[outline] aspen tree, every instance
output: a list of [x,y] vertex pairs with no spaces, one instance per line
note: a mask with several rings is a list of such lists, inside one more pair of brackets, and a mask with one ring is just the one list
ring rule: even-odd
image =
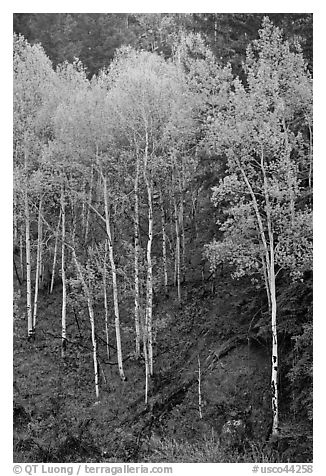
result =
[[62,334],[61,353],[63,359],[66,354],[67,341],[66,338],[66,310],[67,302],[66,279],[66,272],[65,251],[66,229],[66,215],[65,196],[64,185],[62,185],[61,190],[61,199],[60,199],[62,219],[61,222],[62,229],[61,240],[61,264],[62,286]]
[[152,256],[153,226],[153,216],[152,193],[152,179],[149,177],[150,173],[148,169],[148,134],[146,129],[145,143],[144,162],[143,169],[144,179],[146,185],[148,202],[148,236],[146,257],[147,259],[146,298],[146,305],[145,320],[148,348],[149,371],[151,376],[153,375],[153,348],[152,325],[153,299],[153,279]]
[[298,156],[305,162],[310,160],[308,149],[303,143],[302,134],[306,119],[293,131],[289,126],[289,119],[299,115],[306,118],[311,114],[311,82],[300,51],[291,52],[288,42],[283,42],[280,30],[273,27],[269,20],[265,17],[259,39],[247,50],[247,87],[243,86],[238,79],[234,80],[227,107],[220,102],[214,121],[210,126],[206,141],[219,154],[226,156],[226,175],[213,190],[213,202],[221,207],[222,201],[231,203],[225,210],[228,217],[221,227],[224,234],[223,242],[214,242],[208,246],[206,255],[214,266],[226,259],[234,265],[234,276],[252,275],[261,276],[264,282],[271,319],[271,387],[272,433],[275,437],[280,433],[278,379],[279,364],[277,324],[277,274],[282,270],[288,270],[292,277],[301,276],[305,269],[311,269],[312,248],[311,237],[311,210],[296,206],[300,198]]
[[14,35],[14,92],[13,96],[14,102],[14,125],[15,169],[24,169],[24,204],[26,271],[26,290],[28,333],[29,339],[35,336],[35,330],[33,326],[31,264],[31,215],[30,210],[32,190],[27,189],[31,186],[29,182],[32,177],[32,170],[37,169],[42,147],[47,139],[47,130],[51,112],[47,105],[55,82],[55,73],[49,60],[40,45],[31,45],[21,36]]
[[106,346],[108,361],[110,358],[109,335],[109,325],[108,321],[109,317],[108,307],[107,290],[107,240],[105,240],[105,245],[104,243],[105,249],[103,265],[103,297],[104,301],[105,319],[105,326],[106,342]]
[[[153,374],[153,285],[153,260],[152,256],[154,219],[153,187],[159,175],[159,169],[168,170],[169,152],[175,142],[181,141],[179,130],[183,130],[181,136],[188,134],[188,128],[185,123],[183,113],[183,105],[187,104],[186,85],[182,73],[174,64],[167,64],[163,59],[145,52],[137,52],[131,49],[122,48],[111,65],[108,75],[108,100],[111,105],[113,143],[118,151],[122,149],[130,157],[135,157],[131,169],[135,175],[131,178],[134,184],[135,204],[134,216],[135,228],[135,271],[138,267],[139,256],[137,252],[139,240],[139,206],[145,205],[147,214],[147,235],[145,255],[146,259],[146,292],[144,318],[146,333],[143,343],[148,353],[149,373],[145,367],[145,373]],[[142,160],[142,174],[146,197],[143,203],[139,204],[140,196],[137,167],[139,160]],[[135,317],[138,312],[138,279],[139,273],[135,272]],[[138,330],[136,330],[136,355],[138,351]],[[190,111],[186,107],[186,115]]]
[[36,326],[37,317],[38,301],[38,295],[40,280],[41,261],[42,249],[42,205],[43,197],[41,197],[39,201],[38,220],[38,229],[37,252],[36,264],[35,283],[34,303],[33,314],[33,328],[35,332]]
[[199,416],[201,420],[203,418],[202,411],[202,401],[201,382],[201,366],[199,354],[198,354],[197,358],[198,364],[198,406]]
[[179,180],[180,207],[179,208],[179,228],[181,231],[181,245],[182,251],[181,260],[182,282],[185,282],[186,262],[185,236],[184,223],[184,201],[183,192],[185,188],[184,167],[183,160],[181,159],[180,175]]
[[114,257],[112,237],[110,221],[108,202],[107,179],[102,172],[103,192],[104,203],[105,213],[105,218],[107,238],[107,242],[109,251],[109,258],[111,269],[112,277],[113,299],[114,303],[115,325],[117,351],[118,365],[120,377],[122,381],[126,380],[123,367],[122,348],[121,343],[120,324],[119,303],[118,298],[117,275],[116,267]]
[[[24,195],[25,209],[25,239],[26,261],[26,288],[27,310],[28,332],[28,338],[35,338],[35,330],[33,326],[32,303],[31,273],[31,248],[30,225],[30,213],[28,199],[27,183],[25,181],[25,191]],[[25,171],[26,169],[27,158],[25,154]],[[27,177],[24,179],[27,180]]]
[[140,255],[139,232],[139,159],[137,153],[136,160],[136,174],[134,186],[135,213],[134,228],[134,270],[134,277],[135,311],[135,323],[136,343],[136,347],[135,354],[138,359],[140,356],[140,344],[141,340],[140,329],[141,329],[140,324],[140,296],[139,273],[139,259]]

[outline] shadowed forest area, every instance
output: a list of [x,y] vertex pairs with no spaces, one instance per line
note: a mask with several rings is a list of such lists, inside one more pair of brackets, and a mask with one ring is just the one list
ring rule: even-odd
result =
[[13,305],[14,359],[14,462],[97,462],[206,463],[233,462],[312,462],[312,203],[313,197],[312,14],[18,14],[14,14],[13,247],[14,291]]

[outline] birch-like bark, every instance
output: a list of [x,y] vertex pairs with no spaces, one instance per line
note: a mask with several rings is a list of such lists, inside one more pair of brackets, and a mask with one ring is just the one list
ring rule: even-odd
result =
[[162,193],[160,190],[160,205],[161,215],[162,237],[162,248],[163,266],[164,282],[165,294],[167,294],[168,280],[167,261],[167,257],[166,240],[167,242],[166,233],[166,226],[165,213],[163,201]]
[[60,208],[59,220],[58,221],[55,237],[55,241],[54,252],[52,269],[51,278],[50,290],[49,293],[52,294],[54,285],[55,273],[56,264],[58,248],[58,243],[60,226],[62,214],[62,209]]
[[264,154],[262,149],[261,154],[261,167],[263,175],[264,185],[264,191],[266,207],[266,214],[268,234],[269,241],[270,263],[269,283],[271,304],[272,351],[271,389],[272,393],[272,412],[273,416],[272,431],[272,435],[277,436],[279,432],[278,392],[278,350],[277,327],[277,305],[276,294],[275,271],[274,240],[272,225],[271,208],[268,187],[268,182],[264,162]]
[[106,347],[108,360],[110,360],[109,334],[108,317],[109,316],[108,309],[107,288],[107,283],[106,278],[107,272],[107,268],[106,264],[107,260],[107,239],[105,242],[105,251],[103,267],[103,291],[104,301],[105,319],[105,323],[106,343]]
[[201,369],[200,358],[198,354],[198,406],[200,419],[204,418],[203,417],[202,412],[202,403],[201,384]]
[[153,296],[153,282],[152,259],[153,224],[152,188],[151,181],[148,176],[148,135],[146,131],[146,141],[144,159],[144,169],[143,169],[145,184],[146,184],[148,200],[148,232],[147,251],[146,255],[147,259],[146,302],[146,311],[145,320],[147,332],[148,351],[149,369],[150,375],[153,375],[153,353],[152,330],[152,318]]
[[66,226],[65,221],[66,223],[65,202],[64,189],[62,185],[61,196],[61,201],[62,223],[62,232],[61,261],[62,285],[62,334],[61,351],[61,355],[63,359],[66,354],[67,341],[66,338],[66,282],[65,259],[65,246]]
[[31,276],[31,249],[30,226],[30,216],[28,199],[27,176],[27,154],[25,150],[25,153],[25,192],[24,196],[25,206],[25,233],[26,265],[26,289],[27,311],[28,335],[28,339],[32,339],[35,338],[35,330],[33,327],[32,302]]
[[38,295],[40,279],[41,260],[42,248],[42,196],[39,201],[38,220],[38,230],[37,253],[37,260],[36,265],[35,284],[34,302],[33,317],[33,325],[34,331],[36,328],[37,315],[38,305]]
[[20,269],[22,283],[24,280],[24,270],[23,253],[23,236],[21,233],[20,236],[19,240],[20,246]]
[[119,372],[121,380],[124,381],[126,380],[124,373],[123,365],[122,352],[121,340],[120,327],[119,304],[118,299],[117,276],[116,267],[114,257],[112,237],[110,223],[108,203],[107,190],[107,182],[106,178],[102,173],[105,214],[106,229],[107,235],[107,240],[109,252],[109,257],[112,275],[113,299],[114,303],[115,323],[116,340],[117,348],[117,355]]
[[85,295],[87,299],[89,317],[91,328],[92,348],[94,371],[94,378],[96,399],[99,400],[99,380],[98,371],[97,350],[97,346],[95,328],[94,308],[93,307],[92,297],[89,289],[84,278],[83,272],[80,264],[78,260],[74,249],[72,249],[72,253],[77,270],[80,279],[82,284]]
[[271,313],[272,335],[272,372],[271,379],[272,401],[273,422],[272,427],[272,434],[276,436],[279,432],[279,423],[278,400],[278,351],[277,328],[277,308],[276,291],[275,278],[274,255],[273,235],[270,231],[271,249],[271,276],[270,280],[271,302]]
[[[181,292],[180,267],[181,269],[180,262],[180,237],[179,220],[177,203],[175,193],[173,195],[174,207],[175,230],[176,239],[175,244],[175,275],[177,288],[178,298],[179,304],[181,301]],[[174,187],[174,191],[175,190],[175,186]],[[175,182],[174,180],[174,186]]]
[[273,416],[272,433],[276,437],[279,432],[278,397],[278,354],[277,331],[277,305],[276,294],[275,271],[274,240],[272,226],[271,207],[269,198],[268,185],[264,161],[263,149],[261,152],[261,162],[260,164],[263,176],[264,186],[264,193],[266,208],[266,214],[269,245],[267,242],[263,226],[263,221],[261,216],[256,198],[248,178],[244,170],[239,163],[240,170],[250,193],[258,225],[261,241],[262,242],[265,256],[265,267],[268,285],[266,287],[267,296],[270,301],[271,309],[272,343],[272,367],[271,378],[272,400],[272,412]]
[[135,351],[137,359],[140,357],[140,343],[141,339],[140,330],[140,298],[139,275],[139,257],[140,253],[139,234],[139,197],[138,193],[139,183],[139,160],[137,156],[136,161],[136,175],[134,187],[135,211],[134,234],[134,251],[135,255],[134,268],[134,280],[135,302],[135,324],[136,341],[135,343],[136,347]]

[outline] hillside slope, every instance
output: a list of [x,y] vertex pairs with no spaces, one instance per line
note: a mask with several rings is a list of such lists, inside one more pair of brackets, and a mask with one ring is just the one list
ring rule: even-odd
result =
[[[96,404],[93,383],[90,331],[86,315],[70,312],[69,316],[67,357],[62,361],[60,353],[60,285],[53,296],[43,292],[40,308],[39,327],[35,342],[27,342],[23,297],[16,299],[14,327],[14,460],[18,462],[112,462],[121,461],[164,462],[298,461],[305,462],[311,460],[311,441],[305,428],[308,423],[303,421],[302,428],[293,431],[293,423],[286,394],[286,376],[283,370],[283,405],[281,415],[284,431],[278,443],[268,440],[271,420],[269,389],[269,344],[263,331],[264,315],[259,304],[263,298],[258,294],[254,297],[245,283],[236,283],[220,276],[214,285],[199,281],[183,284],[183,305],[179,306],[172,288],[168,299],[164,294],[156,297],[155,317],[156,337],[154,364],[155,375],[151,382],[149,405],[144,405],[144,363],[134,359],[133,349],[128,346],[128,336],[132,328],[132,318],[125,313],[122,317],[122,329],[127,382],[120,382],[113,345],[109,364],[105,358],[105,346],[99,330],[101,387],[100,402]],[[198,399],[198,379],[199,361],[201,377],[201,417]],[[231,426],[238,421],[242,423],[238,432]]]

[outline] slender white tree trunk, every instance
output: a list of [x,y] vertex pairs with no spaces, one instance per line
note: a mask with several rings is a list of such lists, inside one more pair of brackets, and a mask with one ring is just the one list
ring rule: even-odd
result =
[[112,275],[113,299],[114,303],[115,323],[118,365],[120,377],[122,381],[126,380],[124,373],[123,365],[122,352],[121,340],[120,327],[119,304],[118,299],[117,276],[116,267],[114,257],[112,237],[110,223],[108,204],[107,189],[107,182],[106,178],[102,174],[103,186],[104,203],[105,211],[105,215],[107,238],[108,247],[109,251],[109,257]]
[[56,262],[57,258],[58,246],[59,233],[61,220],[62,214],[62,209],[60,208],[59,220],[58,221],[55,238],[54,254],[53,259],[52,272],[51,276],[50,293],[51,295],[53,292],[54,283],[55,275]]
[[[269,193],[268,182],[264,162],[264,154],[262,149],[261,156],[261,166],[264,182],[264,189],[266,208],[266,215],[269,243],[269,254],[270,258],[269,265],[270,263],[269,274],[269,285],[271,305],[271,316],[272,338],[272,361],[271,380],[272,402],[272,412],[273,416],[272,431],[272,436],[277,436],[279,433],[279,423],[278,400],[278,350],[277,327],[277,305],[276,294],[275,271],[274,241]],[[294,220],[294,215],[290,217]],[[291,212],[295,210],[291,208]],[[289,200],[292,200],[291,195]]]
[[32,302],[31,276],[31,249],[30,226],[30,217],[28,199],[27,183],[25,186],[25,235],[26,243],[25,241],[26,257],[26,290],[27,310],[28,332],[28,339],[35,338],[35,330],[33,327]]
[[271,303],[271,313],[272,335],[272,368],[271,379],[272,401],[273,422],[272,427],[272,434],[277,436],[279,432],[279,423],[278,400],[278,351],[277,328],[277,311],[276,288],[275,281],[274,258],[273,236],[269,236],[272,240],[271,245],[271,274],[270,281]]
[[61,201],[62,223],[62,235],[61,258],[61,262],[62,284],[62,337],[61,354],[63,359],[66,354],[66,348],[67,344],[66,335],[66,282],[65,259],[65,244],[66,226],[65,221],[66,223],[65,202],[64,189],[62,186],[61,197]]
[[84,240],[86,244],[88,236],[89,231],[89,227],[90,211],[90,206],[92,201],[93,185],[93,180],[94,176],[93,165],[91,168],[91,176],[89,194],[88,199],[88,203],[86,219],[85,230],[85,236]]
[[37,253],[37,260],[36,265],[35,284],[34,302],[33,317],[33,325],[34,331],[36,328],[37,315],[38,305],[38,296],[40,277],[41,262],[42,246],[42,196],[39,201],[38,222],[38,230]]
[[198,407],[200,419],[204,418],[203,417],[202,412],[202,402],[201,383],[201,367],[200,358],[198,354],[197,358],[198,356]]
[[82,230],[85,230],[86,222],[86,203],[85,205],[86,198],[85,200],[86,194],[86,179],[83,179],[82,187],[83,195],[82,205],[81,212],[81,216]]
[[92,347],[93,360],[94,370],[94,378],[96,399],[99,400],[99,380],[98,371],[97,350],[97,346],[95,328],[95,324],[94,311],[91,293],[86,283],[81,266],[78,260],[74,249],[73,248],[72,253],[74,259],[78,274],[82,284],[87,301],[88,306],[89,318],[91,327]]
[[176,241],[175,246],[175,263],[176,279],[178,298],[179,304],[181,301],[181,290],[180,267],[181,269],[180,262],[180,237],[179,220],[177,202],[174,194],[174,206],[175,228]]
[[153,216],[152,193],[152,186],[151,181],[148,177],[148,138],[146,133],[146,145],[144,159],[144,179],[146,184],[148,199],[148,231],[147,252],[146,254],[147,258],[146,303],[146,311],[145,320],[147,331],[148,351],[149,367],[150,375],[153,375],[153,353],[152,330],[152,320],[153,298],[153,281],[152,258],[153,225]]
[[20,263],[21,279],[23,283],[24,277],[24,270],[23,253],[23,236],[21,232],[19,240],[20,244]]
[[110,360],[109,334],[108,317],[109,314],[108,311],[107,287],[107,282],[106,278],[107,274],[107,268],[106,264],[107,260],[107,239],[105,242],[105,251],[103,267],[103,289],[104,301],[105,319],[105,323],[106,343],[106,347],[108,360]]
[[176,246],[175,227],[175,209],[174,204],[175,202],[173,184],[173,177],[172,180],[172,191],[171,195],[172,195],[169,201],[169,211],[170,209],[169,218],[170,216],[169,223],[169,227],[171,235],[171,239],[169,243],[170,245],[170,249],[171,257],[172,255],[174,261],[173,282],[174,287],[177,287],[177,269],[176,250]]
[[279,432],[278,395],[278,353],[277,330],[277,305],[276,294],[275,271],[274,245],[272,225],[271,210],[266,172],[264,162],[264,154],[262,149],[261,154],[261,162],[260,164],[262,172],[264,187],[264,195],[266,207],[265,206],[268,232],[268,242],[267,242],[263,226],[263,221],[256,198],[247,176],[239,163],[240,169],[251,196],[259,230],[260,237],[265,256],[264,263],[265,261],[264,272],[266,272],[267,280],[266,290],[269,301],[270,299],[271,313],[272,341],[272,365],[271,378],[272,400],[272,412],[273,416],[272,433],[276,437]]
[[140,298],[139,275],[139,256],[140,252],[139,235],[139,198],[138,194],[139,182],[139,160],[137,156],[136,163],[136,174],[134,190],[135,200],[135,211],[134,234],[134,251],[135,255],[134,270],[135,275],[134,279],[135,299],[135,322],[136,344],[136,357],[139,358],[140,356],[140,343],[141,339],[140,330]]
[[17,208],[16,197],[14,193],[13,213],[13,223],[14,225],[13,230],[13,234],[14,244],[16,245],[18,241],[18,225],[17,212]]
[[308,120],[309,132],[309,165],[308,182],[308,186],[311,193],[312,193],[312,183],[313,163],[313,138],[311,125],[309,121]]
[[150,373],[150,369],[148,351],[148,331],[144,316],[142,310],[141,313],[141,321],[143,344],[143,350],[145,366],[145,405],[149,404],[148,403],[149,380]]
[[165,292],[167,295],[168,279],[167,263],[167,259],[166,240],[167,242],[166,233],[166,226],[165,213],[163,201],[162,193],[160,190],[160,206],[161,214],[162,236],[162,248],[163,266],[164,282]]
[[265,259],[263,255],[262,257],[262,265],[264,277],[266,293],[267,294],[268,306],[269,311],[271,311],[271,298],[270,285],[269,281],[268,276]]

